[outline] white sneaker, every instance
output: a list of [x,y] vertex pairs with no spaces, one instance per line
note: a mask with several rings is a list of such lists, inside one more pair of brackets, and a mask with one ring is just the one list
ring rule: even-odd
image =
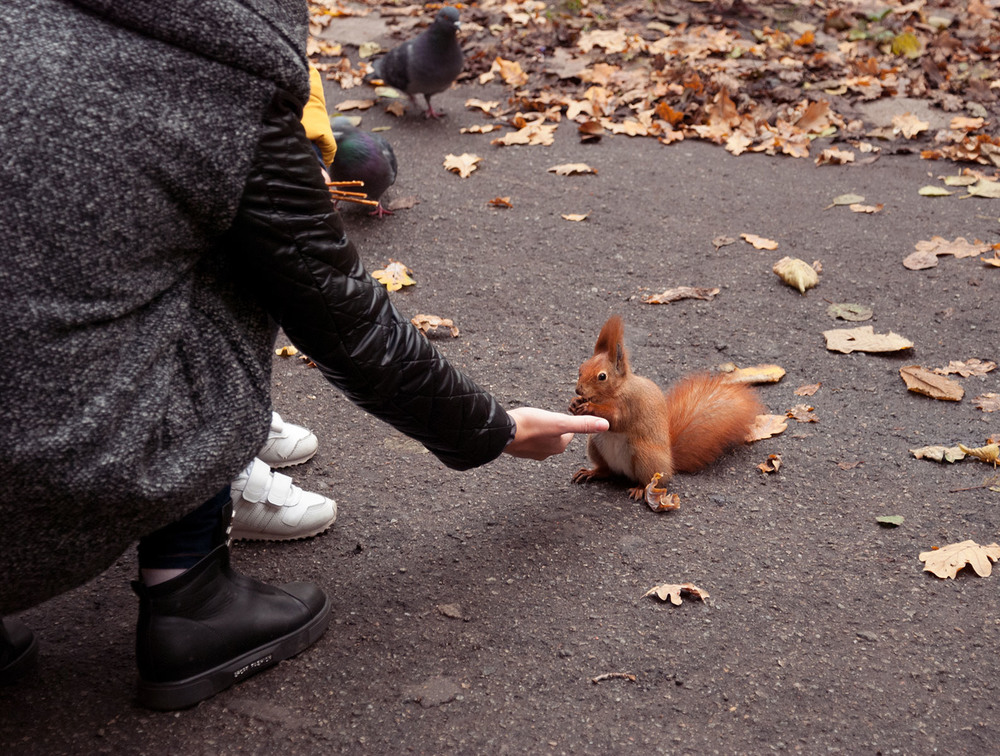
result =
[[263,540],[289,540],[312,537],[327,530],[336,519],[337,510],[335,501],[316,493],[308,492],[294,485],[290,477],[281,473],[272,472],[269,466],[258,457],[231,483],[233,511],[231,534],[232,539]]
[[317,437],[308,429],[291,423],[284,422],[279,413],[273,412],[270,430],[267,441],[258,453],[257,457],[273,468],[281,468],[304,463],[314,456],[318,447]]

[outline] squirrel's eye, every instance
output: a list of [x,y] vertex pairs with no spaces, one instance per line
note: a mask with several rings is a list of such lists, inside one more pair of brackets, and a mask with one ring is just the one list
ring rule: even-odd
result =
[[600,372],[597,377],[599,381],[605,381],[607,378],[607,373],[605,372]]

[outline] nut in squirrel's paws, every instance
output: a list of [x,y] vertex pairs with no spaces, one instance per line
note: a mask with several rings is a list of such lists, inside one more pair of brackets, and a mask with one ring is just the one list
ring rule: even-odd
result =
[[644,500],[653,511],[665,511],[679,509],[680,505],[679,495],[675,493],[669,493],[667,488],[657,487],[656,485],[663,476],[659,473],[654,473],[649,483],[645,486],[634,487],[629,489],[630,498],[637,500]]

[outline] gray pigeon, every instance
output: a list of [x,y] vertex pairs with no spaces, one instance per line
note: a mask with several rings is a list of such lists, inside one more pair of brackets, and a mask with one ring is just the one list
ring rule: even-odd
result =
[[444,7],[438,13],[430,27],[419,35],[395,47],[373,64],[374,74],[388,85],[405,93],[416,103],[415,95],[422,94],[427,102],[426,117],[437,118],[441,115],[431,107],[431,96],[449,88],[461,73],[464,61],[464,55],[456,35],[459,28],[459,11],[453,7]]
[[397,173],[397,161],[391,146],[385,138],[380,135],[356,128],[347,117],[339,116],[331,120],[331,126],[337,146],[337,152],[329,170],[332,181],[362,181],[367,198],[379,203],[371,214],[380,217],[393,213],[383,207],[380,201],[382,194],[394,183]]

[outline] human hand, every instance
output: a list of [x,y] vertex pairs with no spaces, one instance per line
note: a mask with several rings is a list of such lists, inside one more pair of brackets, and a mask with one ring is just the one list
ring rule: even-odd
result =
[[609,427],[608,421],[602,418],[587,415],[577,416],[553,412],[531,407],[520,407],[508,411],[509,415],[515,420],[516,426],[515,436],[506,447],[505,452],[516,457],[541,460],[564,451],[576,433],[594,433],[606,431]]

